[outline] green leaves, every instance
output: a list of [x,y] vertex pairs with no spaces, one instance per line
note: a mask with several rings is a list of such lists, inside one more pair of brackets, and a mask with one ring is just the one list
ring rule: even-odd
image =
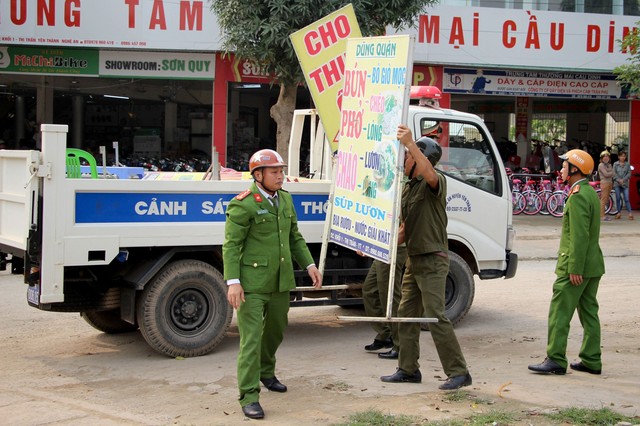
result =
[[[289,38],[290,34],[341,8],[346,4],[344,0],[264,0],[257,2],[250,0],[210,0],[211,9],[216,15],[223,32],[223,46],[240,58],[254,61],[273,74],[283,84],[298,84],[305,82],[296,56]],[[429,5],[438,2],[435,0],[352,0],[362,34],[366,36],[384,34],[388,24],[398,29],[405,28],[413,24],[418,15]]]
[[[626,59],[629,63],[614,68],[613,73],[618,77],[616,77],[628,91],[628,95],[631,97],[637,97],[640,93],[640,49],[638,48],[640,43],[640,36],[637,27],[621,40],[618,40],[620,47],[623,52],[629,52],[630,56]],[[640,26],[640,21],[635,24]]]

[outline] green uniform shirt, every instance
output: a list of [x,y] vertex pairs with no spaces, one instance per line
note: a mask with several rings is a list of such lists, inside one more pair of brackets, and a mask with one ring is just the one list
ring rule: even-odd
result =
[[298,229],[297,218],[291,195],[287,191],[281,190],[277,191],[279,203],[277,209],[261,193],[254,182],[250,189],[232,199],[227,208],[225,228],[225,239],[222,250],[224,267],[224,280],[239,279],[245,292],[267,293],[288,291],[295,288],[293,258],[303,269],[314,262],[306,243]]
[[555,272],[559,276],[567,276],[571,274],[581,275],[585,277],[598,277],[603,275],[605,271],[603,256],[599,245],[600,223],[600,201],[598,195],[585,178],[573,186],[564,208],[564,215],[562,223],[562,231],[558,253],[558,259]]
[[448,221],[446,214],[446,178],[437,171],[439,182],[437,193],[433,191],[421,176],[412,179],[404,184],[401,205],[401,211],[405,226],[405,239],[409,256],[431,253],[448,251],[448,238],[446,229]]

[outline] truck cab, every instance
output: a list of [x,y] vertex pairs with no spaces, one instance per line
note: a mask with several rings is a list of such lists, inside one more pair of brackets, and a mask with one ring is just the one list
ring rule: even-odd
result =
[[[482,119],[476,115],[439,107],[440,90],[431,86],[415,86],[410,89],[413,103],[409,108],[408,123],[416,139],[422,136],[431,137],[439,143],[443,150],[442,157],[436,168],[447,177],[447,203],[450,268],[445,296],[447,317],[455,324],[459,323],[472,306],[475,290],[474,274],[480,279],[511,278],[515,275],[517,267],[517,254],[512,251],[515,232],[512,223],[512,201],[509,181],[496,145]],[[326,144],[314,142],[325,138],[321,122],[315,110],[300,110],[295,112],[291,136],[289,164],[295,167],[305,123],[311,136],[309,165],[305,165],[314,179],[331,179],[331,157]]]

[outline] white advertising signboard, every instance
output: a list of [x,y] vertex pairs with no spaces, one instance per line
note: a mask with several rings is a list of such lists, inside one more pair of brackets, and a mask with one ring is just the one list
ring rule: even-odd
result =
[[[502,68],[560,69],[588,72],[609,72],[618,65],[623,65],[630,54],[620,51],[618,41],[636,27],[637,16],[627,16],[518,9],[437,5],[425,9],[424,13],[417,17],[414,26],[398,33],[414,35],[416,40],[413,56],[416,63],[421,63]],[[207,52],[222,51],[222,34],[215,15],[211,12],[208,2],[201,0],[170,1],[166,0],[52,1],[26,1],[0,1],[0,43],[7,45],[27,45],[81,47],[95,47],[109,49],[138,49],[183,50]],[[390,26],[386,34],[396,34]]]
[[185,53],[149,52],[141,56],[140,52],[106,51],[101,51],[99,55],[99,75],[109,77],[173,78],[200,80],[213,80],[214,76],[215,58],[214,54]]
[[209,3],[205,1],[130,0],[86,1],[75,0],[57,1],[0,1],[0,42],[7,44],[19,44],[49,46],[150,49],[206,51],[223,51],[221,44],[221,32],[215,15],[211,12]]
[[404,150],[399,149],[399,142],[396,138],[398,125],[406,121],[409,99],[408,95],[412,65],[412,38],[408,36],[350,38],[347,42],[338,152],[330,218],[329,241],[364,253],[369,256],[387,263],[391,263],[397,238],[399,186]]
[[550,96],[563,98],[618,99],[624,97],[621,85],[616,80],[614,75],[573,72],[554,72],[510,70],[451,68],[444,67],[443,91],[450,93],[467,93],[512,96],[530,96],[541,97]]
[[[620,51],[619,40],[636,27],[637,16],[619,16],[600,14],[480,7],[462,7],[438,5],[426,8],[424,13],[417,18],[416,27],[405,30],[399,33],[417,35],[413,61],[420,63],[478,66],[500,68],[565,69],[573,71],[609,72],[618,65],[624,64],[629,55]],[[394,30],[389,28],[387,34],[395,34]]]

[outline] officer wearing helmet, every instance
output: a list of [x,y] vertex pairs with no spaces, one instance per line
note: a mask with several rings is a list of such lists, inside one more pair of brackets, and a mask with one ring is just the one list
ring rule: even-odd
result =
[[[473,383],[451,322],[445,315],[445,288],[449,267],[446,204],[446,181],[444,176],[434,168],[442,156],[442,148],[432,139],[425,136],[414,142],[412,132],[406,125],[399,125],[396,138],[406,147],[404,170],[408,179],[403,188],[401,204],[402,222],[399,229],[398,243],[406,243],[408,257],[402,282],[402,294],[398,312],[398,317],[429,317],[438,319],[437,323],[430,323],[429,328],[447,379],[439,388],[443,390],[455,390]],[[422,379],[418,361],[420,353],[420,323],[400,322],[398,326],[399,345],[398,368],[394,374],[380,377],[383,382],[400,383],[419,383]]]
[[598,176],[600,183],[601,192],[600,193],[600,214],[601,220],[610,221],[609,216],[605,214],[606,206],[609,201],[610,195],[613,188],[613,182],[614,170],[611,161],[610,154],[606,149],[600,153],[600,162],[598,166]]
[[[604,259],[599,245],[600,223],[600,202],[597,194],[589,183],[588,176],[593,172],[594,162],[590,154],[580,149],[573,149],[560,157],[563,161],[561,176],[571,187],[564,209],[561,235],[555,272],[556,276],[548,317],[548,339],[545,360],[541,363],[528,366],[529,370],[540,373],[564,375],[568,366],[573,370],[594,374],[601,374],[601,330],[598,312],[597,292],[600,280],[605,271]],[[571,320],[576,309],[584,332],[579,354],[580,361],[569,364],[566,355],[567,342]]]
[[264,417],[264,412],[259,402],[260,381],[271,391],[286,392],[287,387],[275,377],[276,352],[283,339],[289,307],[289,293],[295,286],[293,260],[306,269],[315,287],[319,288],[322,283],[322,277],[302,236],[298,229],[297,218],[291,195],[283,189],[285,163],[278,153],[268,148],[255,152],[250,159],[250,171],[254,180],[252,186],[231,200],[226,210],[225,239],[222,249],[224,268],[224,278],[228,285],[228,301],[237,312],[237,320],[240,337],[240,348],[237,361],[237,370],[240,404],[246,417],[259,419]]

